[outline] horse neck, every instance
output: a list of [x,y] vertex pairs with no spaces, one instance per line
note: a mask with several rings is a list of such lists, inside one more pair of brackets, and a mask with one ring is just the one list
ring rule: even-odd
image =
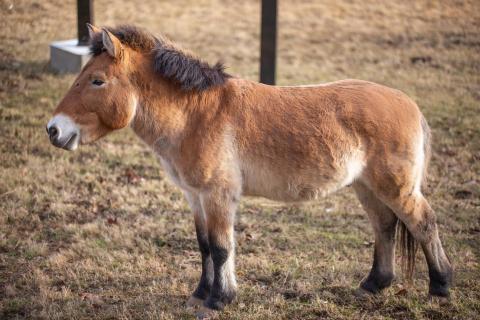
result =
[[136,113],[132,121],[131,126],[136,134],[143,140],[157,151],[161,153],[174,149],[179,146],[182,140],[200,128],[204,130],[208,128],[208,123],[211,122],[221,107],[222,94],[225,88],[213,88],[202,92],[190,91],[184,91],[178,86],[163,79],[149,71],[136,76],[136,83],[138,99]]

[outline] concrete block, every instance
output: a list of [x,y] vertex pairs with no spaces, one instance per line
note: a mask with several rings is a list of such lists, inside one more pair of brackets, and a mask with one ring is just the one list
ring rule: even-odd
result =
[[78,73],[81,69],[88,61],[91,57],[88,46],[78,46],[78,39],[71,39],[73,40],[58,41],[50,43],[50,60],[51,68],[57,72],[62,73]]

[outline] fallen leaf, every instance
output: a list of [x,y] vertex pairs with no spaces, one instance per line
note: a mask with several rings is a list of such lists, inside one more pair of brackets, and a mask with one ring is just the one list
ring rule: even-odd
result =
[[125,172],[124,176],[127,178],[127,182],[130,184],[136,184],[140,183],[141,179],[142,179],[133,169],[129,168],[125,171]]
[[398,296],[405,296],[408,292],[409,291],[405,288],[402,288],[396,292],[395,295]]
[[455,192],[454,197],[457,199],[466,199],[470,198],[473,194],[471,191],[467,190],[459,190]]
[[118,224],[118,222],[117,217],[108,217],[107,219],[107,223],[110,224]]

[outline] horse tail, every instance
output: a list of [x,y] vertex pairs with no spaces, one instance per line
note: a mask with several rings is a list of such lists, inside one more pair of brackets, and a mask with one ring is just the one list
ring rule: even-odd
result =
[[401,220],[397,225],[397,231],[398,243],[400,251],[401,259],[402,271],[404,275],[408,282],[412,282],[413,274],[415,267],[415,259],[417,248],[417,244],[413,236],[406,226]]
[[427,182],[427,174],[430,161],[431,157],[431,133],[430,128],[424,116],[422,115],[421,121],[421,125],[423,134],[423,138],[424,158],[423,173],[422,186],[425,187]]

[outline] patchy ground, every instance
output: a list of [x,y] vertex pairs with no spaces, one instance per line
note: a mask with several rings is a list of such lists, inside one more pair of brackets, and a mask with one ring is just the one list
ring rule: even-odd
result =
[[[427,301],[427,274],[423,257],[419,253],[414,285],[405,286],[400,275],[396,283],[381,296],[362,302],[351,293],[370,268],[373,236],[366,217],[350,189],[318,202],[299,206],[286,205],[259,199],[245,199],[240,207],[237,226],[239,297],[219,318],[233,319],[474,319],[480,313],[480,103],[480,4],[476,1],[383,1],[312,1],[280,1],[278,83],[287,85],[325,82],[349,77],[371,80],[403,90],[419,103],[433,130],[433,157],[427,195],[438,214],[442,238],[456,270],[452,303],[443,307]],[[121,131],[96,144],[71,153],[56,149],[49,144],[44,128],[51,112],[74,78],[56,75],[48,70],[48,45],[50,41],[75,37],[75,1],[0,1],[0,198],[0,318],[57,319],[176,319],[193,317],[183,306],[199,275],[200,265],[191,215],[178,189],[169,183],[149,150],[128,130]],[[259,1],[130,1],[94,1],[97,24],[137,23],[157,33],[164,33],[211,62],[219,58],[225,61],[231,73],[251,79],[258,79]]]

